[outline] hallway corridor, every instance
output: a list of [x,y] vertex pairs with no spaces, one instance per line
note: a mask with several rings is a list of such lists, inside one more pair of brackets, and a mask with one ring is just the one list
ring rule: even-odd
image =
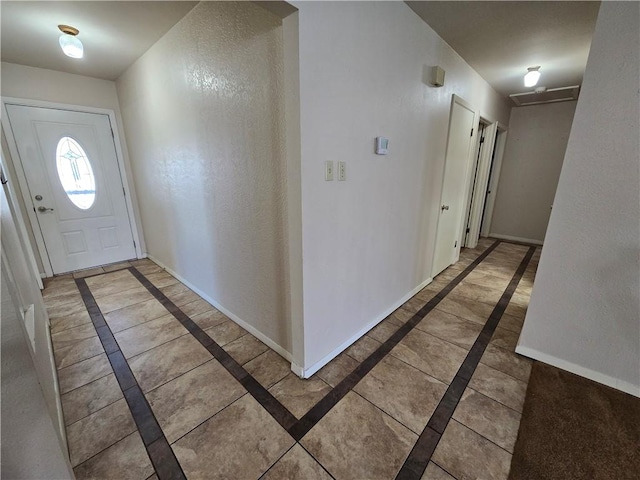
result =
[[49,314],[71,460],[77,478],[187,479],[428,479],[507,479],[532,362],[514,353],[524,319],[541,249],[483,238],[476,249],[463,251],[459,262],[445,270],[436,279],[312,377],[303,381],[291,372],[289,363],[150,260],[139,260],[48,279],[43,293]]

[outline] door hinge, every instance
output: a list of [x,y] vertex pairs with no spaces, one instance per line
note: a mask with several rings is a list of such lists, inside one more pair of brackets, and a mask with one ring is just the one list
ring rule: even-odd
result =
[[470,136],[473,136],[474,130],[472,127]]
[[135,249],[136,248],[136,244],[135,240],[133,240],[134,248]]
[[454,246],[455,249],[457,246],[457,241],[455,241]]
[[481,136],[480,143],[481,144],[483,144],[485,140],[485,139],[484,135],[482,138]]
[[466,233],[469,233],[470,232],[470,228],[467,228],[466,231]]
[[124,187],[123,188],[123,194],[126,198],[126,191]]

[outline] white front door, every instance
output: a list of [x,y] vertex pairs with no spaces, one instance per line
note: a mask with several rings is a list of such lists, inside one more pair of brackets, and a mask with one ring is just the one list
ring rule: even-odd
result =
[[23,192],[27,208],[33,208],[38,222],[32,227],[41,231],[48,257],[52,270],[56,274],[135,258],[135,247],[110,122],[108,115],[17,105],[7,105],[8,115],[28,187],[28,192]]
[[456,261],[458,252],[460,247],[459,243],[464,222],[468,189],[469,184],[468,177],[474,135],[472,135],[475,119],[475,114],[473,110],[458,98],[454,97],[451,113],[445,162],[445,166],[435,249],[432,278]]

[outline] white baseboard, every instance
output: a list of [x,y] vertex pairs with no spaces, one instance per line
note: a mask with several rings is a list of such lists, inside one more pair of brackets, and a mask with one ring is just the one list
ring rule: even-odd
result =
[[292,362],[292,354],[250,324],[243,320],[205,293],[185,279],[180,275],[151,255],[147,254],[146,257],[150,259],[192,290],[240,326],[246,330],[279,354],[288,361]]
[[302,378],[309,378],[364,335],[422,289],[432,282],[432,278],[430,277],[396,302],[389,308],[376,317],[377,318],[368,324],[319,361],[306,369],[296,364],[292,364],[292,371]]
[[531,348],[518,345],[516,348],[516,353],[534,359],[599,383],[624,392],[632,395],[636,397],[640,397],[640,385],[634,385],[630,383],[581,366],[539,351]]
[[543,246],[543,241],[535,239],[530,239],[526,238],[507,235],[493,233],[489,233],[489,237],[506,240],[508,240],[535,245]]

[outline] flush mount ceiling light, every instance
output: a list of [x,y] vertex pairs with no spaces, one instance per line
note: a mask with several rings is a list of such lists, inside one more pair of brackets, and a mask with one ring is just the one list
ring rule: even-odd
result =
[[66,25],[58,25],[58,27],[62,33],[59,39],[59,43],[64,53],[71,58],[83,58],[83,44],[77,37],[79,30],[73,27]]
[[524,77],[524,87],[532,87],[536,85],[541,75],[539,71],[540,66],[536,66],[534,67],[529,67],[527,73]]

